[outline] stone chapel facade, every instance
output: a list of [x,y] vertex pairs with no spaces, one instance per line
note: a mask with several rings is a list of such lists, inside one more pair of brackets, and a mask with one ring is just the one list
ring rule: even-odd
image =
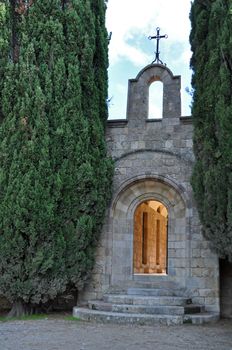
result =
[[[181,117],[181,76],[175,76],[165,65],[151,64],[142,69],[135,79],[128,80],[127,120],[108,120],[106,137],[109,153],[115,161],[115,169],[112,200],[108,209],[102,235],[97,252],[96,264],[91,278],[79,300],[100,300],[106,295],[150,295],[184,297],[186,302],[195,305],[200,305],[207,312],[219,316],[219,258],[209,249],[209,242],[203,238],[190,182],[194,159],[192,137],[193,129],[191,117]],[[163,119],[148,119],[149,93],[149,86],[157,81],[163,82]],[[77,307],[73,315],[80,315]],[[159,303],[164,304],[163,299]],[[100,310],[100,307],[93,307]]]

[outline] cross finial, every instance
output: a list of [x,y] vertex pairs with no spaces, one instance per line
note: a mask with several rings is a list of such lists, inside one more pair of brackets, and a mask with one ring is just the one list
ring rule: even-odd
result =
[[159,40],[163,38],[167,38],[169,37],[165,34],[166,35],[160,35],[160,28],[158,27],[155,29],[157,30],[157,34],[154,36],[149,36],[148,38],[149,40],[156,39],[157,41],[156,45],[155,60],[151,62],[153,63],[152,64],[156,63],[165,64],[160,60],[159,56],[160,52],[159,51]]

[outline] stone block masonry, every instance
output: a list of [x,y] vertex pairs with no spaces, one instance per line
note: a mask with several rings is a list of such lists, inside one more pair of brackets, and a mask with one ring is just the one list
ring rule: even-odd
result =
[[[107,211],[102,236],[96,256],[96,265],[92,277],[79,299],[83,301],[91,297],[100,299],[105,292],[119,292],[144,283],[151,286],[180,291],[194,303],[204,306],[207,311],[219,312],[219,267],[217,256],[210,250],[208,242],[203,238],[199,220],[193,197],[190,181],[194,161],[192,136],[193,130],[191,117],[181,117],[181,100],[180,96],[181,80],[180,76],[174,76],[168,68],[162,65],[153,64],[144,68],[135,79],[129,80],[128,90],[127,119],[123,120],[109,120],[106,135],[109,155],[115,160],[115,169],[112,200]],[[149,266],[140,270],[148,273],[136,273],[133,264],[134,260],[134,251],[135,213],[138,206],[149,201],[159,202],[168,210],[167,227],[167,250],[165,257],[167,265],[166,273],[149,273]],[[163,82],[163,119],[148,119],[149,111],[149,86],[157,81]],[[137,239],[137,244],[143,244],[144,235]],[[145,246],[148,252],[158,248]],[[149,243],[154,245],[158,239],[154,239]],[[139,230],[143,230],[141,223]]]

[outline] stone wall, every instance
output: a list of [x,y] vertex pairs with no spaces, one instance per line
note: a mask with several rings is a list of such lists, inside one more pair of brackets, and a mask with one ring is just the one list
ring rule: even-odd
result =
[[[166,287],[181,289],[195,302],[205,306],[207,310],[219,312],[219,275],[218,260],[215,254],[209,249],[209,244],[202,236],[197,211],[194,203],[190,180],[194,160],[192,136],[193,128],[191,118],[187,117],[181,117],[181,110],[180,92],[181,82],[179,76],[174,76],[168,68],[160,65],[151,65],[144,68],[135,79],[129,80],[128,93],[127,120],[112,120],[108,121],[106,137],[109,153],[115,161],[115,169],[112,201],[108,209],[104,226],[96,257],[96,264],[91,281],[82,295],[82,299],[95,298],[100,298],[105,291],[111,290],[124,289],[135,282],[139,278],[133,274],[133,251],[134,213],[139,204],[147,200],[153,200],[160,201],[168,209],[168,274],[164,276],[153,276],[149,278]],[[149,85],[156,80],[162,81],[164,90],[162,119],[148,119],[149,93]]]

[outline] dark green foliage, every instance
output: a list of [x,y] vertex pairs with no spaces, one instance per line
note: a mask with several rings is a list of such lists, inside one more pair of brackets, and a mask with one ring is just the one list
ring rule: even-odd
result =
[[193,54],[191,61],[191,66],[193,70],[193,77],[192,81],[194,92],[192,113],[194,122],[194,149],[196,160],[192,181],[195,196],[205,236],[210,240],[214,248],[220,256],[232,260],[232,2],[228,0],[195,0],[192,5],[191,14],[192,29],[190,39]]
[[54,298],[71,285],[81,289],[94,264],[94,249],[100,233],[106,206],[109,199],[112,171],[112,162],[106,155],[104,132],[107,115],[107,35],[104,22],[105,5],[103,0],[86,0],[14,1],[4,1],[3,14],[0,18],[0,59],[3,64],[0,69],[1,81],[1,107],[3,119],[0,132],[0,292],[13,302],[19,302],[31,305],[40,305]]
[[8,20],[7,15],[6,9],[4,4],[1,0],[0,3],[0,49],[1,47],[0,56],[0,122],[3,117],[2,110],[2,94],[4,83],[4,79],[6,71],[6,66],[8,59],[10,47],[9,46],[9,29],[7,25]]

